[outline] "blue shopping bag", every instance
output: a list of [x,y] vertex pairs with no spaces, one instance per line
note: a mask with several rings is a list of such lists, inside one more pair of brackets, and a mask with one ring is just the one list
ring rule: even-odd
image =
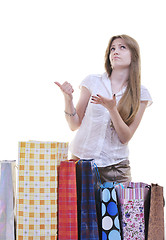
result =
[[118,204],[116,190],[115,186],[119,185],[123,188],[122,184],[114,182],[104,182],[102,185],[101,181],[100,176],[97,165],[93,163],[94,174],[96,179],[96,199],[98,216],[99,230],[100,239],[105,240],[121,240],[121,232],[119,214],[118,208]]
[[119,216],[117,198],[115,187],[116,184],[112,182],[106,182],[101,185],[101,204],[102,224],[102,240],[121,240],[121,234]]

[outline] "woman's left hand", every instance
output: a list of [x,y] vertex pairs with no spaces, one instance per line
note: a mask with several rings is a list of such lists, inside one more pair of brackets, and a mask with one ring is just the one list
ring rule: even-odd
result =
[[92,96],[91,99],[91,103],[96,104],[100,104],[102,105],[109,110],[112,110],[115,106],[116,108],[116,98],[115,94],[114,94],[112,99],[108,98],[106,98],[98,94],[96,96]]

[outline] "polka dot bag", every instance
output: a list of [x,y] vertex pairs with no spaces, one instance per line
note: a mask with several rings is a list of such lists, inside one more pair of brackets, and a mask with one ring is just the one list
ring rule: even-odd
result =
[[109,240],[113,239],[114,240],[121,240],[121,235],[120,226],[118,209],[117,204],[117,198],[116,194],[115,187],[114,183],[110,182],[106,182],[101,185],[101,204],[102,224],[102,240]]

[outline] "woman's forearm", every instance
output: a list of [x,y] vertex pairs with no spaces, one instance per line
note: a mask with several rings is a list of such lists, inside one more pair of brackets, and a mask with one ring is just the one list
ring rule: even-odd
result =
[[73,102],[73,94],[74,90],[69,82],[65,82],[62,84],[58,83],[60,82],[55,82],[55,83],[61,90],[64,96],[65,104],[65,116],[69,126],[72,131],[77,130],[80,125],[80,119],[74,107]]
[[68,124],[71,130],[73,131],[78,129],[80,125],[80,120],[75,108],[73,103],[72,99],[70,100],[65,98],[65,117]]
[[123,143],[127,143],[130,139],[131,137],[131,133],[130,129],[125,123],[121,117],[118,111],[116,104],[116,97],[114,94],[112,99],[106,98],[98,94],[97,95],[97,96],[92,95],[91,102],[95,104],[100,104],[104,106],[109,112],[110,113],[112,122],[121,142]]
[[113,123],[113,125],[116,131],[121,142],[121,143],[125,144],[126,143],[131,139],[132,135],[131,130],[122,119],[117,109],[117,107],[113,107],[115,108],[109,110],[111,117],[111,119]]
[[117,107],[112,107],[114,108],[110,109],[109,110],[111,116],[111,119],[113,123],[115,129],[121,142],[124,144],[128,142],[132,137],[137,128],[140,123],[145,110],[148,103],[148,101],[141,101],[139,109],[135,117],[133,122],[128,126],[123,120],[120,115],[117,109]]

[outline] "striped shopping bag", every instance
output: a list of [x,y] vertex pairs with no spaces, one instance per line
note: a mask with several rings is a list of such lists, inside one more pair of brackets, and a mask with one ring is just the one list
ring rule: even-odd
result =
[[58,174],[58,168],[62,160],[67,160],[68,156],[68,143],[52,142],[43,142],[29,141],[27,142],[19,142],[18,170],[18,176],[17,187],[18,191],[17,196],[17,240],[55,240],[57,237],[57,190],[58,184],[57,180]]
[[119,204],[120,216],[122,232],[122,239],[143,240],[147,239],[146,233],[145,235],[146,226],[148,223],[149,205],[150,187],[148,184],[131,182],[129,183],[123,184],[124,189],[119,185],[116,186],[116,190]]
[[77,199],[76,178],[76,164],[74,160],[69,160],[71,161],[64,161],[60,163],[59,181],[58,196],[58,239],[61,240],[78,240],[78,232],[77,211]]

